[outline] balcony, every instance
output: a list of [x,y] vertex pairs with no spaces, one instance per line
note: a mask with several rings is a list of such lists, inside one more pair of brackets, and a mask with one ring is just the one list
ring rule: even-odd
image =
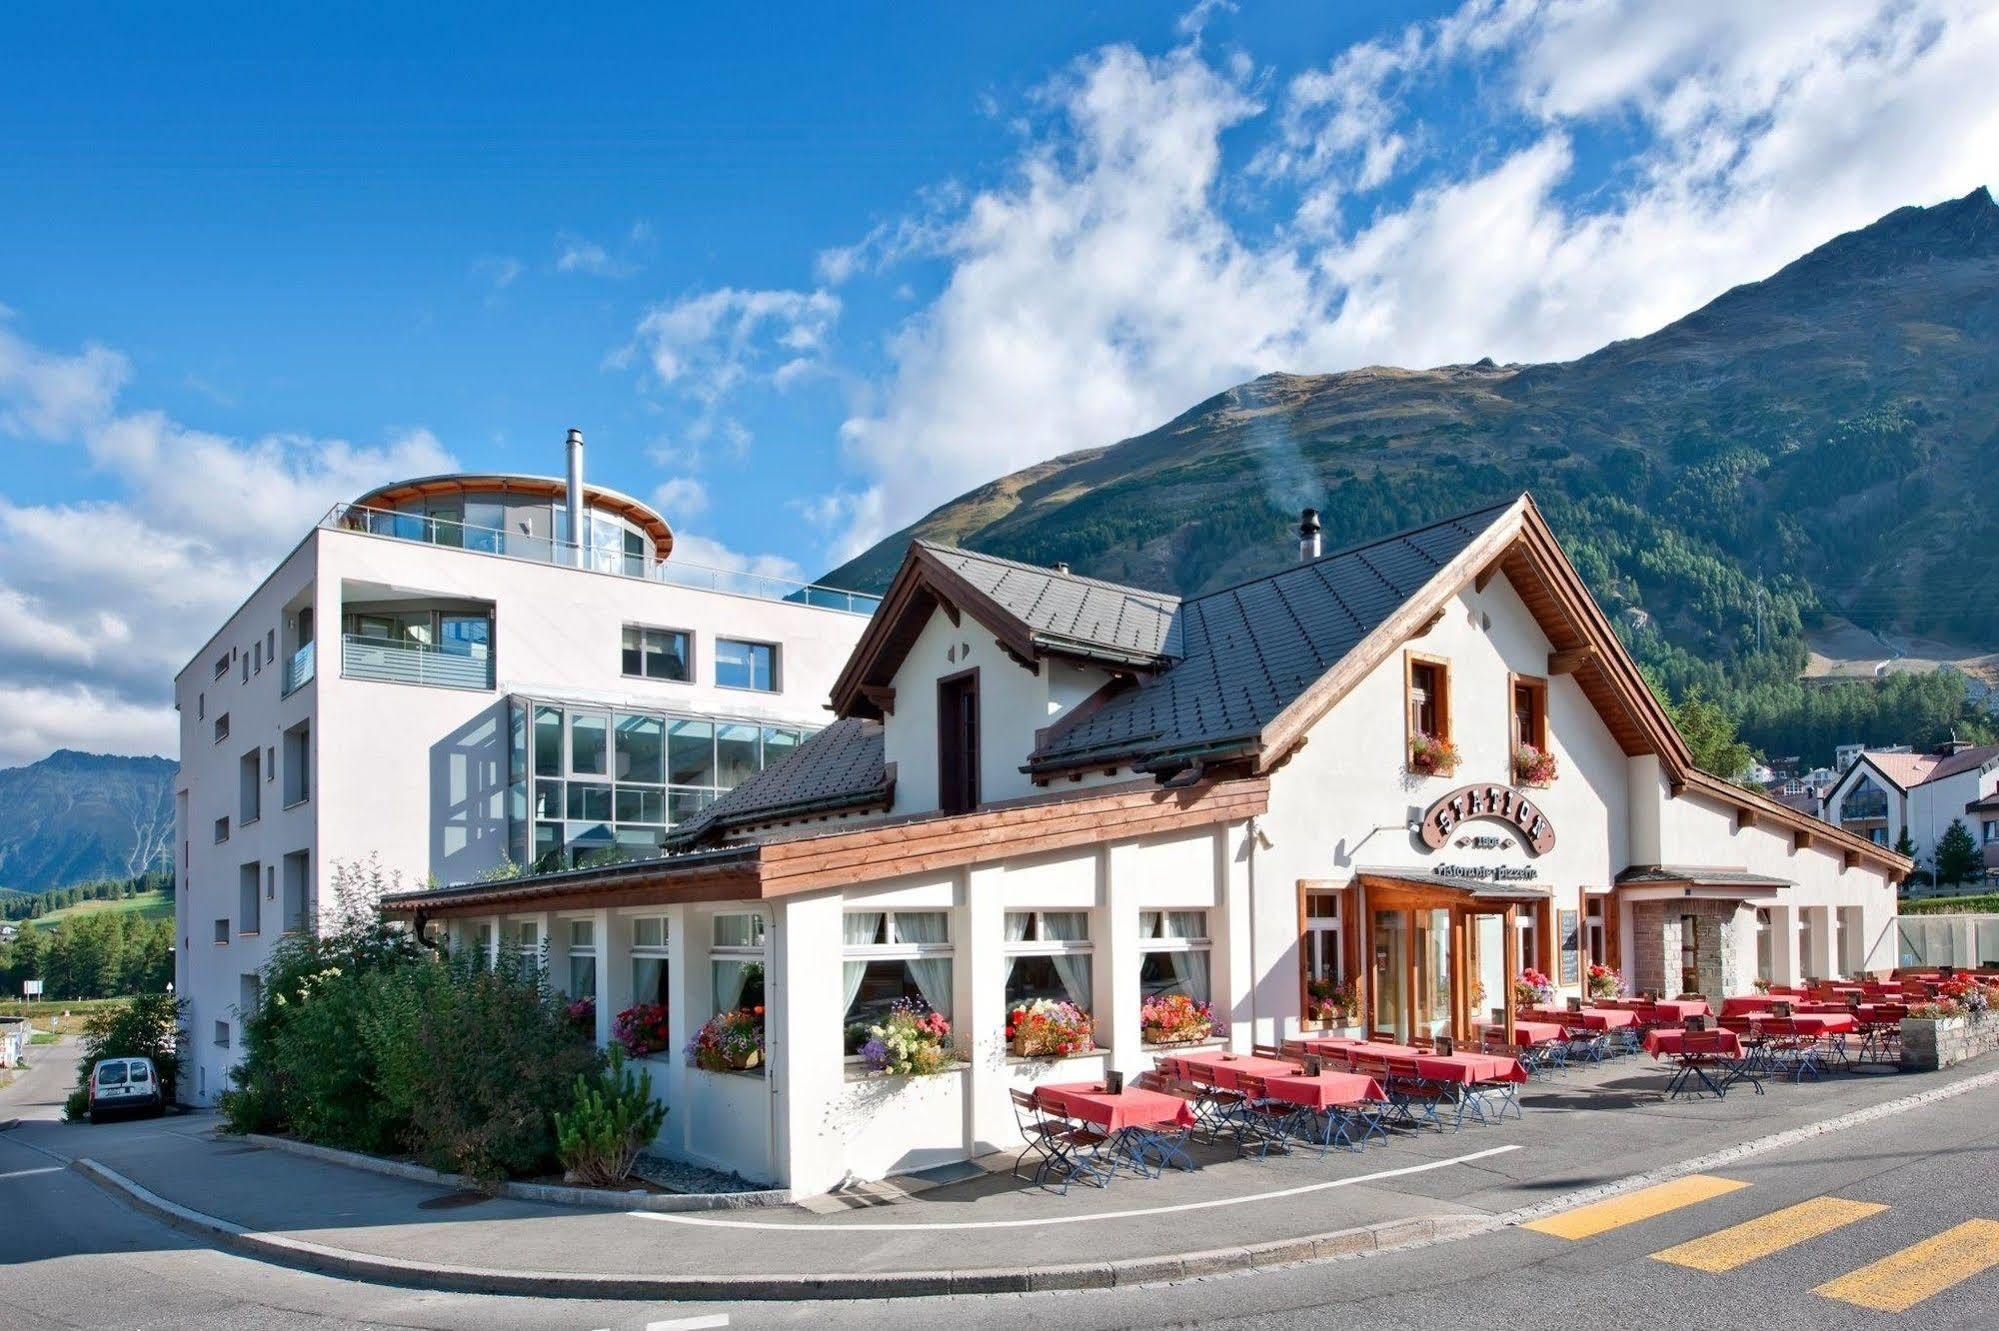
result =
[[495,683],[491,655],[480,656],[407,642],[396,642],[349,633],[343,637],[342,676],[347,679],[465,689],[491,689]]
[[316,643],[308,642],[300,647],[285,665],[282,688],[282,696],[288,696],[311,681],[315,677],[316,663]]
[[861,615],[871,615],[881,602],[879,597],[820,585],[673,560],[661,561],[598,545],[582,550],[573,542],[472,525],[413,512],[339,504],[318,525],[322,528],[353,531],[501,557],[568,567],[765,600],[790,602]]

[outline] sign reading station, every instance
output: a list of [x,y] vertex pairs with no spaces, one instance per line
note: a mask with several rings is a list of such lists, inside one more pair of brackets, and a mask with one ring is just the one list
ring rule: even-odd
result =
[[1419,835],[1425,846],[1433,850],[1442,848],[1460,824],[1477,819],[1493,819],[1507,823],[1520,833],[1526,846],[1536,854],[1547,853],[1555,844],[1555,830],[1542,811],[1520,791],[1510,786],[1487,784],[1466,786],[1450,792],[1431,805],[1421,820]]

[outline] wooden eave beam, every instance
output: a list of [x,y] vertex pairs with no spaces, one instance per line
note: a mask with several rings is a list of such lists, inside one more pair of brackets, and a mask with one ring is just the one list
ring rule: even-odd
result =
[[896,692],[892,685],[861,684],[858,691],[865,699],[885,716],[893,715]]
[[1573,673],[1586,664],[1590,663],[1598,654],[1595,646],[1586,644],[1580,646],[1553,651],[1548,655],[1547,672],[1550,677]]

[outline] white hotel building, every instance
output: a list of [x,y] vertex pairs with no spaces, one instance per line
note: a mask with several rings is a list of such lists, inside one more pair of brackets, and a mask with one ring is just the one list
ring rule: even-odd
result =
[[[581,480],[582,437],[571,431],[568,479],[505,475],[443,475],[385,486],[335,509],[304,537],[175,678],[182,761],[178,781],[177,991],[190,1002],[191,1055],[183,1096],[211,1103],[238,1054],[238,1025],[277,937],[330,918],[336,866],[375,858],[407,886],[475,880],[509,863],[547,867],[659,850],[667,831],[828,724],[830,687],[865,626],[876,599],[673,561],[670,526],[644,503]],[[568,738],[554,764],[527,771],[530,737],[552,730]]]
[[[600,1017],[646,995],[667,1003],[672,1040],[650,1061],[656,1093],[672,1106],[658,1149],[806,1194],[1018,1145],[1008,1089],[1151,1067],[1139,1014],[1147,997],[1177,991],[1212,1003],[1235,1049],[1298,1035],[1310,978],[1357,979],[1367,1029],[1395,1039],[1470,1033],[1488,1016],[1512,1022],[1512,976],[1532,964],[1576,995],[1592,959],[1621,967],[1638,989],[1719,997],[1749,992],[1759,975],[1781,983],[1890,967],[1896,882],[1910,866],[1890,850],[1702,772],[1527,497],[1320,557],[1310,514],[1302,560],[1241,585],[1185,599],[919,542],[829,689],[838,721],[671,833],[665,860],[445,887],[395,896],[383,908],[470,947],[553,937],[552,975],[597,983]],[[918,997],[951,1019],[963,1062],[930,1077],[870,1076],[852,1055],[855,1030],[904,997]],[[1033,996],[1065,997],[1093,1015],[1098,1051],[1058,1060],[1010,1057],[1004,1030],[1008,1005]],[[765,1062],[748,1072],[697,1069],[679,1051],[712,1015],[746,1004],[752,974],[764,1020]],[[1455,746],[1453,774],[1414,771],[1418,733]],[[1522,788],[1515,759],[1524,743],[1555,755],[1554,779]],[[535,735],[533,765],[559,765],[564,735]],[[583,953],[572,969],[559,947],[572,937]]]

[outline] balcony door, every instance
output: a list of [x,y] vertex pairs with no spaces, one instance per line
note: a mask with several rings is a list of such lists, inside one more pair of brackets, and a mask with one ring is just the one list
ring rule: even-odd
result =
[[976,669],[938,680],[939,809],[946,813],[966,812],[977,807],[980,799],[979,781],[980,743],[978,673]]

